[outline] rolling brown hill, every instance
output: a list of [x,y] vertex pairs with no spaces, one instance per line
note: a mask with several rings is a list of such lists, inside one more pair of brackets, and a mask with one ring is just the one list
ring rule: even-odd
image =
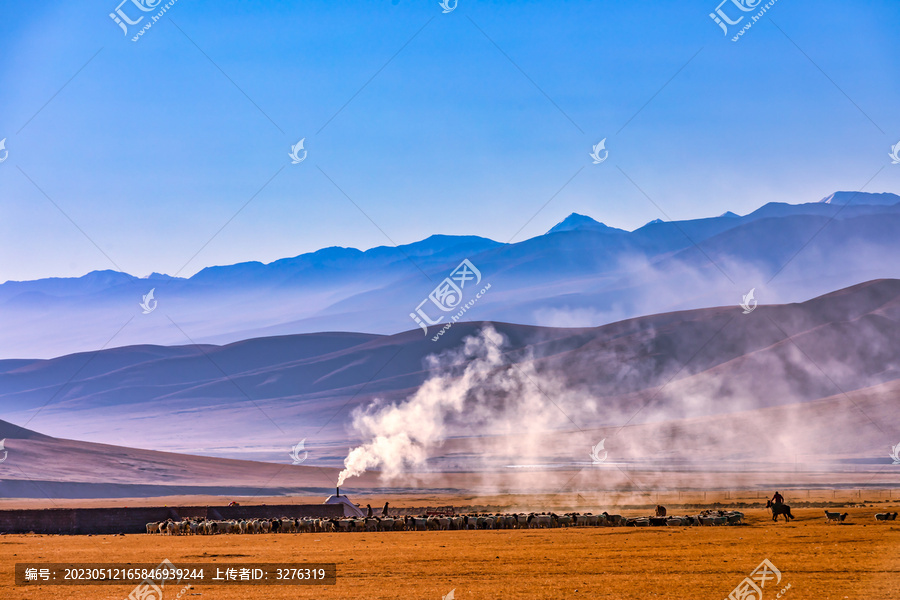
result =
[[[464,410],[440,415],[441,432],[412,479],[391,485],[457,488],[550,485],[557,479],[507,475],[511,467],[527,474],[532,464],[547,473],[590,467],[589,449],[604,439],[610,462],[647,473],[715,472],[717,463],[735,474],[758,468],[771,473],[790,463],[821,472],[854,471],[893,476],[887,452],[900,441],[900,280],[875,280],[800,303],[758,307],[748,315],[736,307],[693,310],[632,319],[597,328],[544,328],[496,323],[458,323],[435,343],[419,330],[391,336],[339,333],[260,338],[223,346],[131,347],[36,361],[0,361],[0,401],[4,419],[29,427],[1,426],[10,460],[0,465],[4,486],[35,484],[143,486],[197,488],[292,490],[328,491],[348,449],[366,438],[351,427],[353,413],[373,403],[405,403],[427,381],[429,391],[455,389],[468,366],[481,358],[459,355],[463,342],[489,327],[504,337],[482,380],[459,392]],[[288,451],[303,438],[315,468],[291,466]],[[377,479],[368,475],[353,485],[378,486]],[[66,441],[70,437],[108,444]],[[470,473],[491,472],[474,480]]]

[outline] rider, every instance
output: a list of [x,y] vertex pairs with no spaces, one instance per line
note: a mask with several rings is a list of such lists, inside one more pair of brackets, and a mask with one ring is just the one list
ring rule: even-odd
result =
[[777,490],[771,500],[773,504],[783,504],[784,502],[784,498]]

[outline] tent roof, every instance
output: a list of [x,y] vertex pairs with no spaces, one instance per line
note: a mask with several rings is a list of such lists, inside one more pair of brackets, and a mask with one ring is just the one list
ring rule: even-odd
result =
[[330,495],[323,504],[344,504],[344,516],[354,516],[361,517],[366,515],[357,505],[352,503],[346,495],[335,496],[337,495]]

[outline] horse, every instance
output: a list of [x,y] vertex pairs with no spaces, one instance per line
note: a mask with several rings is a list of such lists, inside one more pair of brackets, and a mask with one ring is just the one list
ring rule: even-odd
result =
[[784,515],[786,522],[794,518],[791,513],[790,506],[786,504],[782,503],[776,504],[769,500],[768,499],[766,507],[772,510],[773,517],[772,521],[777,521],[777,517],[780,515]]

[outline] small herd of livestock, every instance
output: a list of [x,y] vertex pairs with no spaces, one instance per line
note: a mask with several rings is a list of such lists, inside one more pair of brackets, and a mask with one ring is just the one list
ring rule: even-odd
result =
[[146,529],[147,534],[181,535],[352,532],[477,530],[508,529],[535,529],[577,527],[630,526],[638,527],[661,526],[692,526],[737,525],[742,523],[744,514],[736,511],[705,511],[695,516],[663,516],[627,518],[620,515],[581,513],[554,514],[550,513],[431,515],[397,517],[291,518],[220,520],[193,519],[177,521],[171,520],[148,523]]
[[[837,522],[841,523],[845,521],[849,515],[849,513],[842,513],[825,510],[825,517],[827,522]],[[895,521],[898,515],[897,511],[892,513],[879,513],[875,514],[875,521]]]

